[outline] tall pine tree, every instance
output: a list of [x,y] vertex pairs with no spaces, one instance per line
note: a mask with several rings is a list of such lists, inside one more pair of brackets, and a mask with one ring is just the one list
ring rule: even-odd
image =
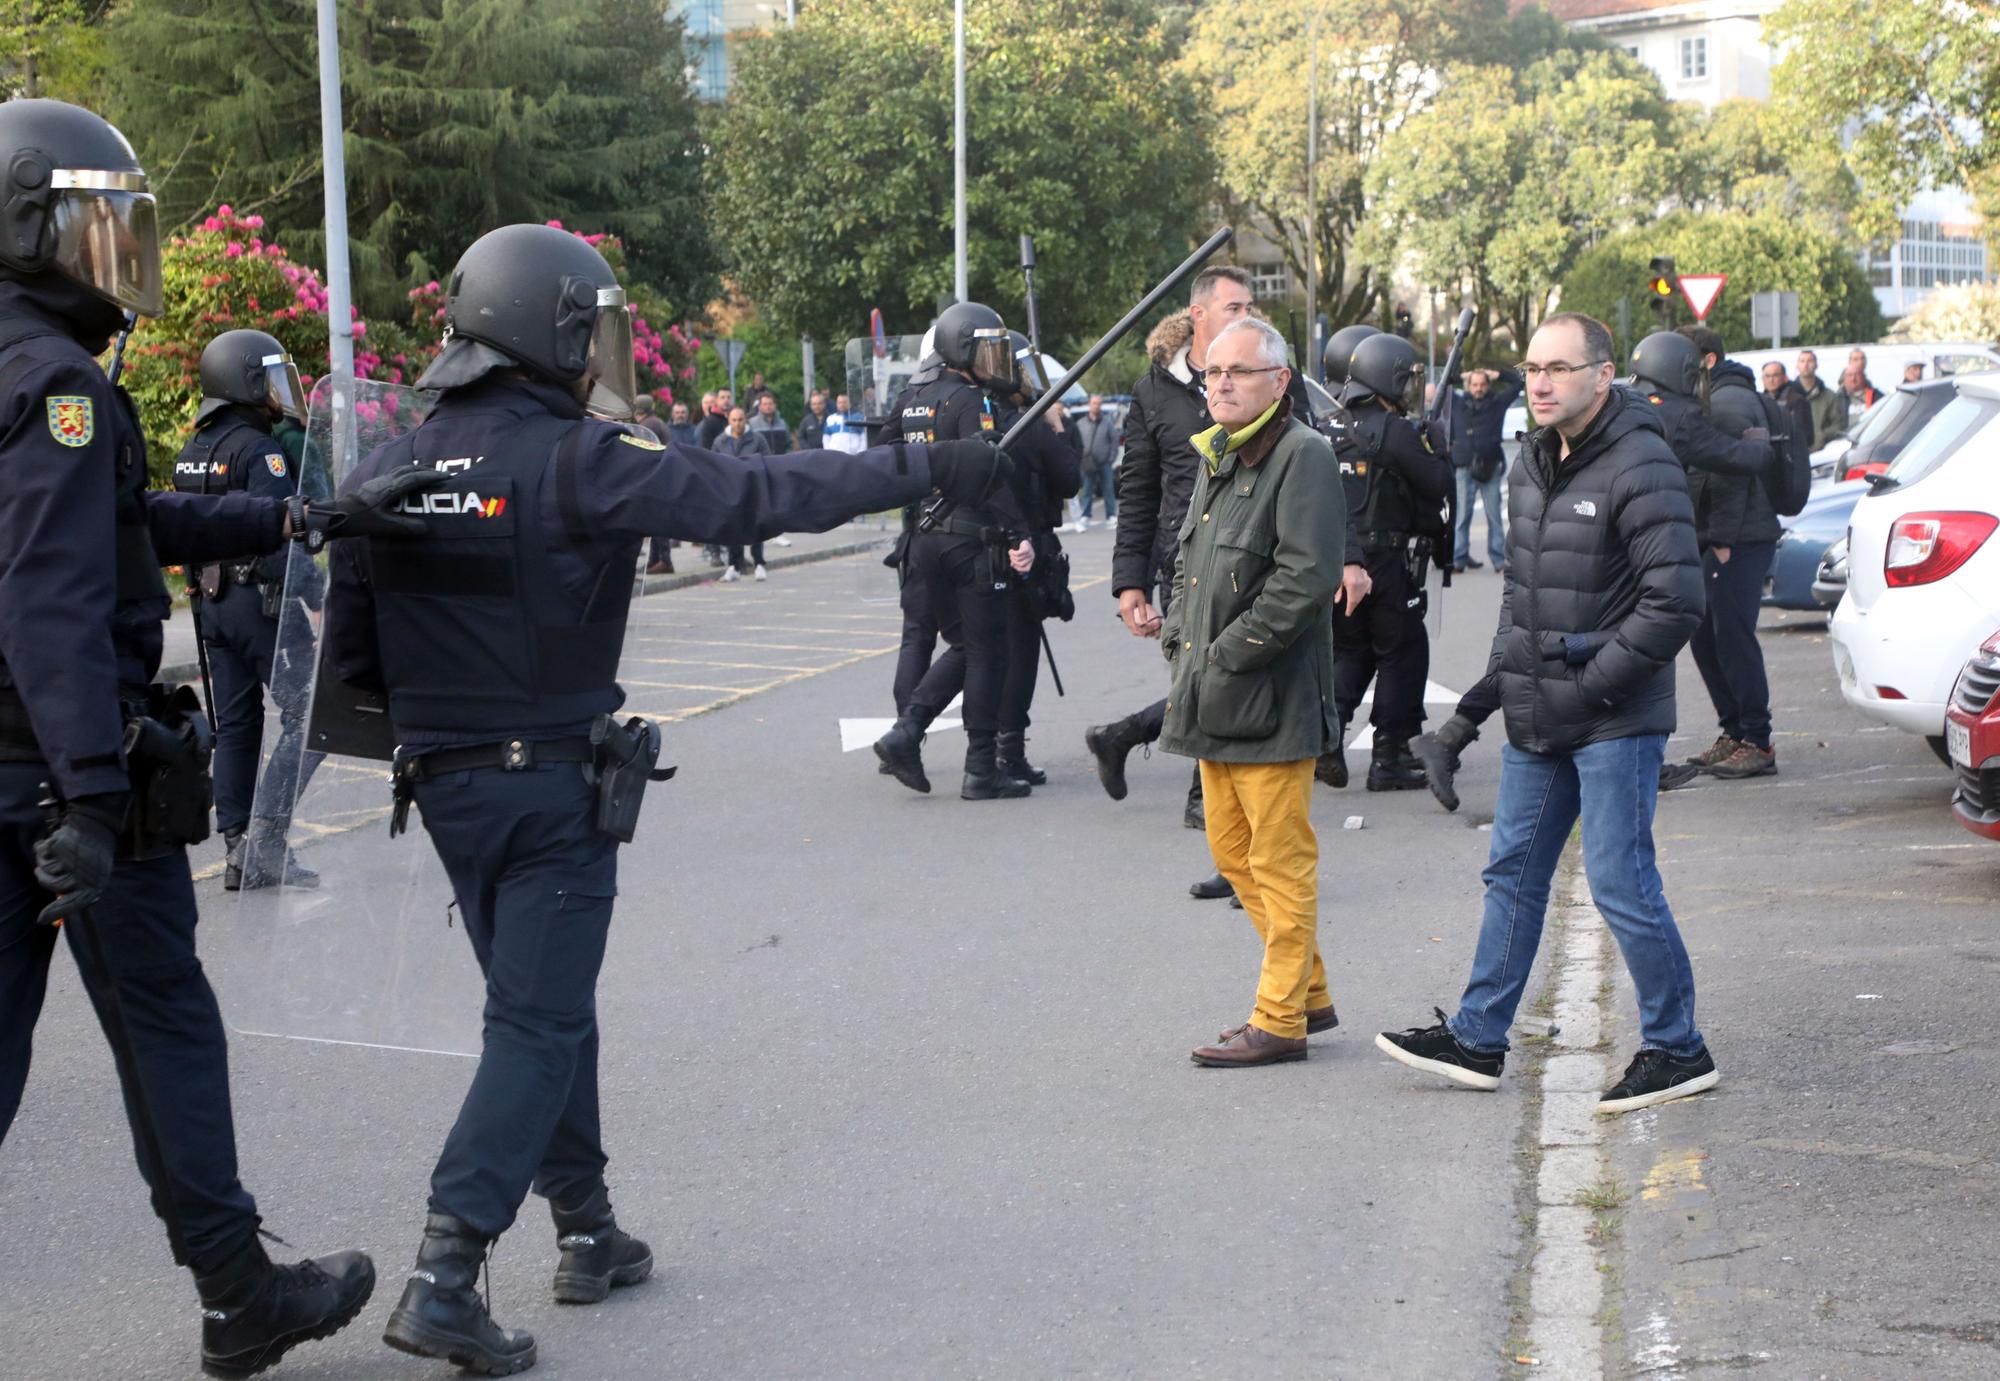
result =
[[[400,315],[404,291],[444,272],[475,236],[501,223],[550,220],[621,236],[635,275],[665,296],[678,314],[697,310],[717,283],[701,200],[701,151],[677,22],[666,17],[663,0],[361,0],[341,7],[341,49],[349,212],[357,300],[370,315]],[[168,226],[196,217],[220,200],[259,214],[301,259],[324,260],[315,7],[311,0],[129,0],[109,25],[112,48],[125,59],[109,76],[109,114],[134,137],[157,182]]]

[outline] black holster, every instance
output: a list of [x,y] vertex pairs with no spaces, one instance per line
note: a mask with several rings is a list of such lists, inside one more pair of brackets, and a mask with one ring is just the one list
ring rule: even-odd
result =
[[673,778],[677,767],[657,768],[657,762],[663,743],[658,723],[635,715],[621,725],[610,715],[599,715],[592,725],[590,739],[596,753],[593,763],[598,791],[595,825],[599,831],[625,843],[633,842],[647,784]]
[[143,700],[127,702],[123,744],[131,790],[131,803],[118,857],[138,861],[165,856],[176,849],[203,842],[209,837],[212,788],[210,768],[215,736],[191,687],[149,686]]

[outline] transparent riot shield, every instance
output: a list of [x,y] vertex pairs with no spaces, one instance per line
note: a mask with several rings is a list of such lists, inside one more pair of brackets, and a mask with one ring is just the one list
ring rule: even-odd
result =
[[871,426],[885,420],[889,405],[919,368],[924,354],[924,336],[885,336],[849,339],[844,350],[844,375],[852,409]]
[[[203,922],[203,953],[231,1025],[238,1033],[445,1053],[478,1053],[483,987],[471,949],[451,915],[452,893],[442,867],[414,817],[409,832],[391,841],[388,757],[397,741],[380,697],[343,684],[323,654],[322,613],[329,554],[311,555],[296,543],[288,548],[265,738],[268,756],[256,787],[251,822],[240,851],[241,890]],[[419,423],[435,396],[404,387],[363,382],[354,385],[351,445],[336,445],[334,396],[326,379],[313,389],[301,475],[302,492],[310,499],[332,495],[361,458]]]

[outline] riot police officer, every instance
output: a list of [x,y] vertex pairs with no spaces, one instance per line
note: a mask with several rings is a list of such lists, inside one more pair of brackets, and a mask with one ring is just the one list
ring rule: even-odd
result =
[[1354,351],[1362,341],[1381,333],[1378,328],[1364,324],[1354,324],[1339,329],[1330,336],[1324,349],[1322,359],[1323,382],[1329,390],[1337,395],[1348,379],[1349,363]]
[[355,1316],[373,1288],[373,1263],[355,1251],[279,1268],[260,1246],[258,1207],[238,1179],[222,1018],[195,951],[196,905],[185,845],[208,834],[207,729],[189,691],[153,687],[170,603],[160,566],[267,554],[285,537],[393,528],[399,520],[372,511],[409,491],[401,481],[322,510],[241,492],[211,497],[148,491],[145,443],[130,396],[110,383],[94,359],[131,315],[157,316],[162,304],[154,197],[126,139],[94,113],[53,100],[14,100],[0,109],[0,500],[0,1139],[18,1111],[59,920],[115,1057],[138,1162],[178,1263],[191,1269],[203,1306],[202,1368],[213,1376],[245,1376],[273,1364],[293,1345],[336,1332]]
[[[1008,611],[1014,575],[1028,572],[1034,559],[1023,516],[1008,489],[998,489],[980,504],[940,504],[930,516],[931,530],[917,530],[910,540],[911,578],[922,581],[929,612],[949,649],[929,667],[874,752],[885,768],[903,784],[924,793],[930,789],[919,752],[924,731],[962,687],[967,749],[960,797],[974,801],[1029,795],[1031,783],[1000,771],[997,760],[998,713],[1008,665]],[[940,314],[934,328],[935,349],[943,367],[936,377],[901,394],[893,421],[907,441],[998,440],[1000,432],[988,385],[1012,386],[1015,366],[1011,339],[999,314],[981,303],[957,303]]]
[[[1420,541],[1437,539],[1440,512],[1451,491],[1452,475],[1446,447],[1433,444],[1408,417],[1421,404],[1422,369],[1413,345],[1400,337],[1379,332],[1360,341],[1352,350],[1340,399],[1349,416],[1332,440],[1348,495],[1350,562],[1357,549],[1367,577],[1366,598],[1354,598],[1351,584],[1335,622],[1335,697],[1343,744],[1347,727],[1371,678],[1376,681],[1371,721],[1376,731],[1366,787],[1372,791],[1422,788],[1423,771],[1409,751],[1409,742],[1421,728],[1429,659]],[[1345,782],[1344,759],[1336,746],[1339,782]]]
[[420,427],[367,456],[347,485],[416,469],[450,477],[422,502],[424,536],[337,551],[327,594],[327,655],[341,680],[385,694],[401,744],[394,773],[402,811],[412,799],[444,866],[486,984],[484,1043],[478,1068],[434,1170],[418,1261],[383,1336],[392,1347],[497,1375],[523,1370],[535,1361],[535,1340],[494,1322],[477,1290],[478,1268],[531,1189],[548,1199],[558,1236],[557,1300],[588,1304],[650,1273],[650,1250],[618,1225],[608,1195],[599,1125],[595,993],[616,891],[617,843],[629,839],[656,729],[611,718],[624,700],[617,678],[638,547],[652,535],[742,543],[783,531],[827,530],[855,514],[906,505],[933,489],[975,504],[1008,477],[1006,457],[979,441],[735,459],[633,432],[604,417],[627,417],[636,391],[629,310],[609,265],[585,240],[550,225],[508,225],[469,246],[446,282],[445,346],[419,382],[443,394]]
[[[266,718],[260,689],[273,687],[286,568],[282,555],[207,563],[189,571],[189,592],[212,692],[215,721],[214,788],[217,826],[226,840],[225,890],[256,889],[274,885],[317,887],[318,876],[283,849],[287,819],[262,821],[252,837],[259,846],[246,866],[246,840]],[[283,500],[299,491],[299,455],[289,453],[274,431],[281,418],[303,425],[307,408],[297,368],[283,344],[265,332],[240,328],[220,334],[203,349],[198,371],[203,394],[194,432],[174,464],[173,483],[179,492],[256,494]],[[303,748],[304,678],[285,678],[297,689],[279,702],[281,731],[260,797],[287,810],[322,757]],[[294,620],[295,635],[306,627]]]

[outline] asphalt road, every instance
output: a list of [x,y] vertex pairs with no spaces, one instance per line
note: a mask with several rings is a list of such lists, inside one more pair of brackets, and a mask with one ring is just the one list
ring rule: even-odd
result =
[[[936,731],[926,751],[938,792],[919,798],[878,775],[866,749],[843,754],[839,719],[886,715],[897,622],[889,574],[869,555],[773,573],[768,584],[705,585],[642,601],[626,667],[635,710],[666,715],[678,778],[651,795],[638,843],[622,852],[619,911],[600,995],[606,1133],[620,1221],[650,1239],[661,1267],[652,1282],[585,1311],[548,1301],[553,1235],[536,1201],[500,1246],[492,1278],[497,1315],[540,1338],[542,1375],[592,1378],[1214,1376],[1280,1371],[1346,1377],[1507,1376],[1530,1326],[1521,1300],[1529,1079],[1489,1096],[1430,1084],[1372,1051],[1375,1029],[1417,1023],[1457,996],[1476,929],[1497,734],[1470,749],[1457,817],[1420,794],[1315,793],[1322,848],[1322,939],[1343,1024],[1301,1066],[1204,1072],[1185,1053],[1249,1012],[1258,952],[1242,914],[1184,893],[1210,867],[1201,838],[1178,824],[1188,764],[1134,757],[1126,802],[1103,797],[1081,733],[1160,694],[1164,663],[1115,624],[1104,585],[1109,534],[1072,537],[1083,613],[1050,631],[1070,695],[1041,691],[1029,752],[1052,780],[1025,802],[961,803],[953,791],[962,735]],[[1662,866],[1686,927],[1724,1088],[1619,1127],[1612,1158],[1634,1191],[1606,1250],[1618,1315],[1604,1354],[1611,1375],[1706,1361],[1786,1376],[1991,1375],[1993,1345],[1960,1337],[1994,1316],[1992,1056],[1982,1020],[2000,855],[1971,849],[1942,806],[1946,780],[1920,742],[1867,732],[1839,705],[1824,643],[1788,630],[1769,634],[1786,738],[1777,780],[1683,792],[1661,803]],[[134,1173],[109,1057],[65,960],[58,963],[25,1107],[0,1159],[0,1371],[29,1378],[191,1375],[199,1320]],[[417,1239],[428,1172],[471,1069],[460,1057],[238,1035],[231,1052],[243,1173],[271,1227],[305,1251],[359,1245],[375,1252],[383,1283],[359,1324],[289,1359],[281,1376],[450,1376],[376,1341]],[[326,833],[307,858],[351,857],[326,894],[375,903],[422,873],[423,837],[385,838],[379,782],[361,770],[328,776]],[[1453,587],[1431,676],[1456,692],[1482,669],[1499,583],[1480,572]],[[272,1010],[255,965],[213,966],[226,1014]],[[1684,664],[1682,718],[1689,752],[1712,736],[1698,682]],[[470,954],[405,1005],[454,1007]],[[1641,1188],[1669,1152],[1702,1167],[1697,1188],[1672,1178]],[[1930,1056],[1875,1053],[1916,1038],[1956,1047]]]

